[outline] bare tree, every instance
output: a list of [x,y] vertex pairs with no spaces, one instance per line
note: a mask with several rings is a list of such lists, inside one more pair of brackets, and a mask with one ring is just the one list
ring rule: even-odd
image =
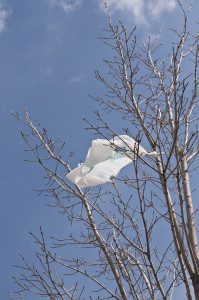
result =
[[[171,44],[171,54],[162,59],[158,57],[159,46],[157,40],[139,43],[136,38],[135,27],[129,34],[121,21],[114,27],[107,7],[109,26],[102,40],[113,50],[112,60],[105,60],[109,70],[108,80],[95,71],[96,78],[105,86],[107,91],[104,97],[92,97],[109,112],[119,112],[126,127],[124,132],[138,141],[148,144],[148,148],[159,153],[157,158],[144,156],[133,161],[127,175],[118,178],[111,184],[101,187],[87,188],[83,190],[69,182],[65,177],[66,172],[70,172],[71,153],[65,163],[62,157],[64,143],[59,138],[54,141],[48,137],[46,129],[40,127],[37,121],[33,122],[25,109],[26,118],[22,119],[18,114],[13,114],[17,119],[25,124],[28,129],[27,133],[22,132],[22,136],[27,146],[35,161],[44,169],[48,188],[41,192],[53,197],[55,201],[54,205],[71,223],[80,222],[82,230],[77,237],[69,233],[63,240],[53,238],[52,243],[53,247],[48,248],[42,231],[40,238],[31,233],[39,249],[36,253],[41,268],[32,267],[21,253],[23,265],[16,267],[21,269],[21,278],[12,276],[20,288],[19,293],[26,291],[52,299],[144,299],[171,299],[175,289],[183,285],[188,299],[199,299],[199,250],[196,221],[197,208],[194,209],[193,200],[190,184],[190,174],[198,168],[196,159],[199,152],[198,119],[198,75],[199,35],[188,32],[187,24],[191,3],[187,13],[178,0],[184,19],[182,31],[172,30],[176,43]],[[87,119],[88,128],[98,135],[110,141],[113,137],[118,135],[105,120],[100,113],[96,110],[97,124],[93,125]],[[86,256],[71,257],[66,250],[66,258],[57,257],[54,248],[64,247],[68,250],[71,246],[84,247],[89,250]],[[74,285],[70,286],[64,279],[74,276]],[[193,71],[187,73],[187,64]],[[87,281],[92,283],[93,290],[88,286]],[[83,276],[85,285],[80,282]],[[62,274],[58,275],[57,267]]]

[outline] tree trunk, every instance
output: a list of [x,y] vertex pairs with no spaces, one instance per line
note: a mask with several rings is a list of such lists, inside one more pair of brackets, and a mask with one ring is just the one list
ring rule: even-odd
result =
[[199,300],[199,276],[195,275],[193,279],[192,277],[193,289],[194,287],[195,300]]

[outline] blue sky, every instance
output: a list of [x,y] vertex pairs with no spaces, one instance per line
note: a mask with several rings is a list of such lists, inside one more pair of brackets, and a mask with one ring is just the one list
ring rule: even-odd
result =
[[[96,108],[96,104],[92,102],[88,95],[103,95],[105,89],[95,80],[93,71],[98,68],[103,75],[107,71],[101,59],[111,55],[110,50],[96,37],[102,34],[101,29],[107,26],[107,19],[104,9],[104,1],[98,0],[76,0],[72,1],[64,0],[0,0],[0,119],[1,124],[0,128],[1,140],[0,156],[1,174],[0,180],[1,196],[0,224],[1,232],[1,282],[2,284],[0,299],[8,299],[8,291],[14,291],[14,285],[10,275],[13,271],[11,265],[19,263],[19,250],[27,257],[33,260],[33,248],[31,239],[28,234],[28,230],[37,233],[41,224],[46,235],[59,235],[67,230],[67,222],[54,210],[46,206],[47,199],[38,196],[30,188],[43,188],[42,171],[38,166],[28,164],[23,161],[27,154],[23,152],[24,144],[20,136],[20,132],[23,127],[9,114],[10,109],[24,115],[23,108],[27,107],[33,118],[39,118],[43,126],[47,128],[50,136],[54,137],[61,135],[66,142],[66,152],[75,151],[74,165],[85,158],[86,153],[93,137],[90,132],[84,130],[85,124],[81,116],[85,116],[90,120],[94,120],[93,110]],[[166,29],[170,26],[180,27],[182,20],[175,0],[109,0],[109,4],[114,23],[118,18],[124,21],[126,26],[130,28],[137,24],[137,36],[146,39],[149,34],[154,38],[158,33],[162,25],[166,25],[161,37],[166,46],[162,51],[169,46],[171,33]],[[190,29],[196,31],[197,13],[199,9],[199,3],[195,3],[190,22]],[[122,124],[107,116],[107,120],[111,121],[115,130],[121,135]],[[28,299],[35,299],[29,295]]]

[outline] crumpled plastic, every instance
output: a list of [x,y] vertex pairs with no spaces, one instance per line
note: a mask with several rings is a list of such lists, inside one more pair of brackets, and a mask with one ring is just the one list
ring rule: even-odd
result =
[[78,164],[78,167],[74,169],[66,175],[67,179],[79,186],[81,188],[99,185],[104,183],[113,182],[113,179],[118,176],[120,170],[127,165],[138,158],[144,155],[156,156],[159,154],[156,152],[147,153],[147,151],[133,139],[126,135],[122,135],[114,137],[111,141],[103,139],[97,139],[92,141],[92,145],[89,149],[86,158],[85,162]]

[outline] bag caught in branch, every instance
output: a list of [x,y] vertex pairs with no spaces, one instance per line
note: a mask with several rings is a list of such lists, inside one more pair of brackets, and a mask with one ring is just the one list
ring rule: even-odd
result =
[[109,182],[113,182],[113,178],[118,176],[119,172],[122,168],[138,158],[142,156],[147,155],[157,157],[159,153],[155,152],[147,153],[147,151],[133,139],[126,135],[121,135],[115,137],[109,141],[104,139],[97,139],[92,141],[92,145],[88,152],[86,159],[84,163],[80,163],[77,168],[73,169],[70,173],[66,175],[67,179],[68,179],[77,185],[82,188],[103,184]]

